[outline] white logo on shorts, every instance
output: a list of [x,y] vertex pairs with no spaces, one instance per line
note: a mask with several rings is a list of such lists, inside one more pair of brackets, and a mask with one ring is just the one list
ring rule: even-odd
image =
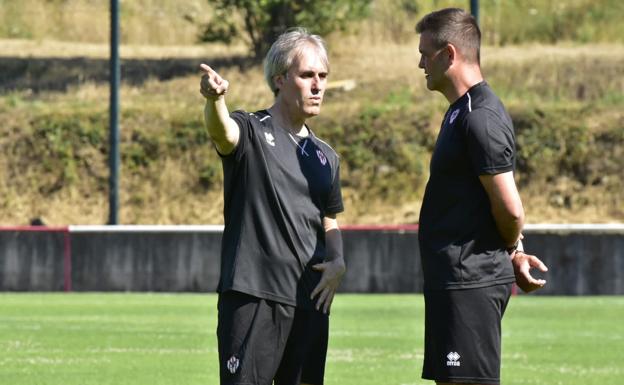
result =
[[448,360],[446,364],[448,365],[446,366],[453,366],[458,367],[460,366],[460,362],[459,359],[461,356],[456,352],[449,352],[446,357]]
[[226,364],[227,368],[231,374],[234,374],[238,370],[240,363],[239,359],[235,356],[232,356],[227,362]]

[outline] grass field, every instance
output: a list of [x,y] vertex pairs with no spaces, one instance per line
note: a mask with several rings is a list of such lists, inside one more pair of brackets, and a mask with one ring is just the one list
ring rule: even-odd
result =
[[[0,384],[21,385],[113,385],[218,384],[216,342],[216,296],[191,294],[7,294],[0,294]],[[504,322],[502,383],[506,385],[534,384],[565,385],[624,384],[624,297],[553,297],[515,296],[511,301]],[[419,295],[340,295],[334,303],[326,379],[327,385],[393,384],[400,385],[433,384],[420,379],[422,352],[423,298]]]

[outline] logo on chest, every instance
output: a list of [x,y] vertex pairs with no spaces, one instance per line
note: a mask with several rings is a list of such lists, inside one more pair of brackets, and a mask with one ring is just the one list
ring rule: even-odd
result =
[[460,111],[459,109],[455,109],[451,114],[449,121],[450,124],[452,124],[457,117]]
[[264,135],[266,140],[269,145],[274,146],[275,146],[275,140],[274,136],[270,133],[269,132],[265,132]]
[[319,149],[318,150],[317,148],[316,153],[318,157],[320,162],[323,166],[327,164],[327,159],[323,152]]

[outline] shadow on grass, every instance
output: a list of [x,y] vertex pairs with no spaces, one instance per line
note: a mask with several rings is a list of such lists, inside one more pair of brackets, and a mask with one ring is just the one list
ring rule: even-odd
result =
[[[75,86],[85,82],[109,82],[110,64],[109,59],[97,59],[81,57],[71,58],[38,58],[0,57],[0,93],[15,90],[30,90],[34,92],[47,91],[65,91],[71,86]],[[199,64],[205,60],[209,60],[210,65],[218,71],[223,68],[236,67],[243,71],[254,64],[251,58],[244,56],[233,56],[235,57],[195,58],[140,59],[124,59],[120,60],[121,72],[121,82],[133,85],[139,85],[150,79],[166,80],[198,73]]]

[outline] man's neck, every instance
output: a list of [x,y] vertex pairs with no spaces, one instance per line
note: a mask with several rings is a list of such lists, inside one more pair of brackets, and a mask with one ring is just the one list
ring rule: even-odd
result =
[[450,74],[450,82],[448,88],[442,92],[451,105],[453,103],[466,93],[470,88],[484,80],[478,65],[466,65],[461,68],[458,68],[455,74]]
[[296,117],[292,116],[284,105],[276,102],[273,106],[268,109],[268,110],[276,124],[280,126],[291,134],[301,136],[308,136],[308,131],[305,125],[306,118]]

